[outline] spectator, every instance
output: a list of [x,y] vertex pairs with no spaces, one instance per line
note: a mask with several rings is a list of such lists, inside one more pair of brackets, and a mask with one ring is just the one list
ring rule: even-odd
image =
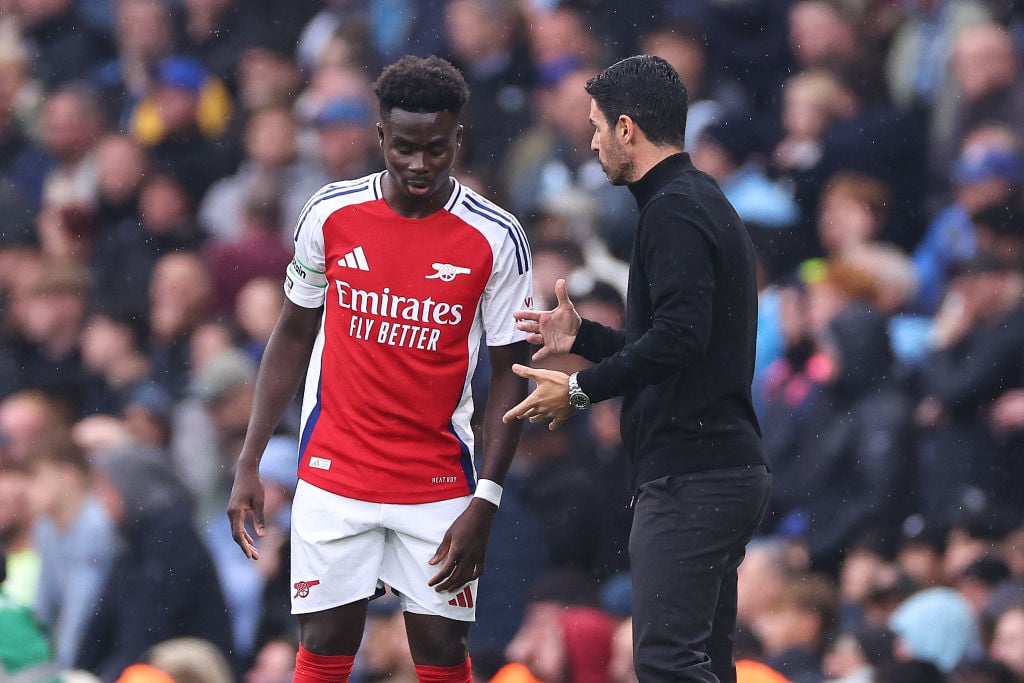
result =
[[180,47],[182,53],[202,64],[216,77],[234,91],[234,80],[242,51],[259,38],[270,37],[269,31],[265,30],[260,15],[246,9],[239,0],[183,0],[176,28],[176,42]]
[[176,399],[181,397],[185,388],[189,367],[187,347],[190,333],[206,320],[211,302],[212,291],[209,273],[199,255],[184,252],[167,254],[159,259],[155,264],[149,290],[150,304],[149,327],[151,335],[149,348],[154,380],[168,391]]
[[946,171],[968,132],[982,124],[1000,123],[1009,127],[1019,136],[1024,134],[1024,80],[1020,77],[1019,61],[1010,35],[1006,28],[994,22],[987,22],[968,28],[957,35],[950,57],[950,67],[955,76],[960,96],[956,102],[951,129],[933,144],[931,166],[942,174]]
[[35,601],[35,611],[51,635],[55,664],[61,669],[71,669],[81,644],[88,635],[86,631],[90,617],[97,608],[100,594],[119,549],[119,542],[110,516],[92,490],[92,472],[83,452],[72,440],[68,432],[45,433],[35,444],[26,466],[29,478],[28,503],[34,517],[33,540],[41,559],[40,579]]
[[248,115],[263,109],[291,106],[301,89],[303,76],[289,51],[283,51],[266,46],[254,45],[247,48],[242,52],[238,66],[237,83],[237,103],[241,111]]
[[213,313],[221,315],[228,314],[235,309],[238,294],[244,285],[255,278],[279,275],[291,260],[292,250],[285,246],[282,239],[283,225],[280,197],[277,190],[279,186],[269,177],[263,177],[248,190],[243,200],[240,232],[234,237],[213,239],[205,245],[203,252],[213,283]]
[[949,673],[961,660],[979,655],[980,644],[978,638],[977,624],[967,601],[952,589],[938,587],[923,590],[908,598],[892,615],[889,626],[898,635],[897,658],[903,661],[910,659],[924,660],[935,665],[944,673]]
[[485,186],[489,184],[510,143],[531,125],[529,89],[533,86],[534,68],[524,37],[524,18],[518,5],[500,0],[447,0],[445,8],[445,37],[452,61],[464,74],[472,95],[465,110],[467,128],[462,153],[462,163],[466,169],[484,180]]
[[[7,559],[3,544],[0,542],[0,673],[22,676],[29,680],[38,680],[53,683],[55,671],[50,662],[50,648],[45,634],[29,608],[9,598],[6,583],[7,576],[5,569]],[[4,476],[0,471],[0,479]]]
[[18,302],[17,320],[25,345],[19,358],[22,386],[37,389],[61,398],[75,415],[82,410],[89,383],[80,355],[79,342],[86,314],[88,283],[88,271],[77,263],[47,261],[44,270],[33,278],[23,300]]
[[995,626],[994,636],[989,649],[990,656],[1010,669],[1016,682],[1024,680],[1024,607],[1015,607],[1007,610],[1000,615]]
[[293,640],[283,639],[268,641],[258,652],[255,657],[252,666],[246,671],[243,679],[244,683],[283,683],[291,680],[294,670],[294,664],[297,651],[297,645]]
[[279,279],[275,277],[257,277],[249,281],[239,290],[234,311],[234,317],[244,337],[243,348],[258,363],[262,358],[265,347],[276,323],[284,295]]
[[374,137],[371,133],[371,111],[368,103],[361,97],[330,98],[315,116],[314,122],[317,159],[325,176],[332,181],[338,179],[364,176],[377,163],[373,147]]
[[103,589],[100,607],[90,622],[76,665],[98,675],[106,683],[112,683],[129,664],[139,661],[149,648],[172,637],[193,636],[210,640],[225,654],[231,650],[230,629],[227,610],[209,556],[191,524],[192,505],[184,488],[160,453],[132,444],[91,455],[100,475],[101,495],[126,545],[116,562]]
[[43,207],[57,208],[67,206],[90,208],[95,204],[98,192],[95,149],[105,129],[104,114],[96,92],[85,84],[71,83],[52,93],[47,99],[43,109],[41,121],[41,147],[51,161],[51,168],[44,178],[37,197],[29,197],[30,201],[37,198]]
[[74,0],[54,0],[47,2],[18,1],[11,9],[23,32],[23,38],[31,47],[33,71],[49,87],[85,77],[102,60],[110,55],[111,47],[101,35],[79,16]]
[[2,574],[6,577],[0,599],[8,600],[30,609],[34,604],[41,571],[41,559],[32,539],[33,516],[28,504],[28,474],[24,463],[12,459],[9,453],[2,453],[0,472],[0,548],[4,548],[3,559],[5,563]]
[[191,637],[177,637],[158,643],[148,650],[144,657],[146,663],[170,675],[174,681],[188,681],[192,683],[233,683],[235,679],[228,660],[224,653],[215,644],[202,639]]
[[96,219],[102,232],[115,230],[124,220],[136,225],[140,218],[139,195],[149,169],[149,160],[144,149],[129,136],[118,133],[109,133],[100,140],[95,148],[97,183]]
[[698,27],[689,23],[677,21],[669,21],[655,26],[641,37],[642,53],[662,57],[676,69],[687,89],[689,99],[685,137],[685,149],[692,150],[705,126],[719,119],[723,112],[731,106],[738,107],[739,103],[729,101],[728,93],[711,92],[712,83],[708,83],[707,64],[708,60],[707,49]]
[[155,70],[156,76],[150,92],[138,104],[132,114],[129,126],[132,133],[147,148],[157,167],[167,171],[185,187],[192,202],[197,202],[215,181],[233,171],[238,162],[235,152],[223,137],[232,114],[232,103],[228,92],[222,81],[211,75],[200,62],[188,57],[172,56],[159,61]]
[[838,597],[834,586],[825,576],[813,574],[804,574],[790,579],[774,601],[772,609],[760,617],[754,628],[764,648],[764,662],[795,683],[810,683],[823,681],[822,660],[824,649],[838,620]]
[[[985,498],[993,501],[1003,495],[1007,473],[1006,451],[995,442],[982,413],[1007,388],[1010,381],[1022,372],[1018,350],[1024,335],[1024,309],[1018,299],[1024,282],[1015,266],[1001,261],[991,254],[979,253],[953,282],[935,319],[931,350],[920,373],[922,398],[915,411],[915,421],[923,431],[918,443],[919,487],[925,517],[939,524],[950,524],[967,491],[973,490]],[[965,447],[973,454],[970,458],[960,457]]]
[[114,5],[115,16],[114,33],[117,50],[114,58],[98,66],[92,78],[104,96],[105,105],[108,116],[122,128],[128,123],[130,115],[136,106],[150,91],[153,86],[154,71],[157,63],[172,55],[174,44],[173,14],[162,0],[123,0]]
[[872,627],[862,627],[858,629],[841,632],[831,644],[823,661],[823,672],[833,683],[870,683],[873,679],[875,671],[884,668],[894,662],[894,634],[886,628]]
[[[496,674],[491,683],[516,680],[517,665],[525,666],[533,680],[543,683],[608,683],[612,640],[616,624],[608,614],[586,602],[584,596],[565,593],[565,590],[579,590],[589,585],[583,577],[554,573],[538,580],[533,598],[527,607],[525,619],[519,631],[509,644],[506,655],[511,665]],[[578,587],[570,589],[569,582],[576,583]]]
[[217,181],[204,196],[198,210],[200,224],[209,235],[224,240],[235,239],[244,233],[247,217],[247,205],[256,200],[280,195],[280,214],[272,227],[276,229],[275,235],[282,244],[291,243],[291,234],[307,198],[330,180],[313,163],[299,156],[297,145],[298,130],[292,112],[284,106],[274,106],[253,112],[246,125],[244,138],[245,160],[234,174]]
[[747,227],[759,248],[759,255],[771,272],[786,272],[811,253],[806,249],[806,237],[795,230],[801,218],[801,211],[790,191],[768,177],[761,159],[764,145],[754,123],[732,114],[705,126],[691,152],[696,166],[714,178]]
[[1024,180],[1024,170],[1018,149],[1019,139],[1009,128],[999,125],[984,125],[968,133],[950,176],[953,183],[954,201],[934,216],[921,242],[912,253],[921,284],[915,308],[925,314],[934,314],[948,286],[951,275],[957,264],[970,259],[976,248],[976,238],[971,216],[984,207],[1005,203]]
[[118,413],[127,405],[131,393],[151,376],[150,364],[142,350],[141,345],[144,334],[135,320],[119,314],[95,311],[86,318],[80,337],[80,344],[83,366],[98,381],[88,396],[86,413]]

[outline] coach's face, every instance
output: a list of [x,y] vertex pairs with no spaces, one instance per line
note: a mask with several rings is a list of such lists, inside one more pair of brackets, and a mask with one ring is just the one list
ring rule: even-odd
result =
[[624,145],[619,138],[622,131],[620,126],[609,126],[607,119],[593,98],[591,102],[590,121],[595,129],[591,144],[592,151],[597,152],[599,162],[612,185],[624,185],[631,181],[631,177],[633,165]]
[[402,215],[417,217],[428,215],[442,207],[449,196],[451,172],[462,137],[462,127],[451,112],[417,113],[395,108],[378,125],[378,133],[388,174],[385,183],[385,196],[389,204]]

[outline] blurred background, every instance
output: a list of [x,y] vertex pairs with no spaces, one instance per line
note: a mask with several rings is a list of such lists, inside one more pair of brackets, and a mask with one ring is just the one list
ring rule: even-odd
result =
[[[381,169],[371,84],[383,66],[405,54],[446,56],[462,70],[472,90],[457,177],[517,214],[532,241],[537,308],[548,307],[561,276],[583,316],[619,327],[637,208],[626,187],[609,187],[590,147],[588,79],[614,60],[640,52],[660,55],[677,67],[690,93],[687,148],[697,166],[716,179],[745,222],[759,253],[761,305],[754,396],[775,478],[770,511],[740,570],[739,680],[1024,682],[1024,165],[1024,2],[1009,0],[0,0],[0,546],[0,681],[290,681],[298,631],[289,611],[288,508],[295,484],[298,404],[292,406],[263,458],[268,527],[258,563],[248,562],[232,541],[224,512],[262,351],[277,317],[295,220],[307,198],[323,184]],[[494,527],[471,645],[476,680],[500,683],[624,683],[631,681],[628,490],[615,401],[606,401],[554,432],[527,425]],[[415,681],[399,611],[388,597],[373,603],[354,680]],[[486,401],[486,356],[475,380],[477,408]]]

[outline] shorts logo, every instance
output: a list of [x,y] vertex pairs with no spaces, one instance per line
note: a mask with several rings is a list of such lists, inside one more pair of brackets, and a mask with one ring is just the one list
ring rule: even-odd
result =
[[309,461],[309,467],[324,470],[330,470],[331,465],[331,461],[330,459],[313,456]]
[[319,580],[313,580],[311,581],[300,581],[295,583],[293,587],[295,588],[296,592],[293,598],[306,598],[309,594],[311,587],[321,584]]
[[471,274],[471,268],[462,267],[444,263],[433,263],[432,266],[436,272],[432,274],[425,276],[425,279],[440,279],[445,282],[453,281],[457,275],[464,274]]
[[474,604],[472,594],[471,587],[467,585],[456,597],[448,601],[448,605],[455,606],[466,608],[472,608]]

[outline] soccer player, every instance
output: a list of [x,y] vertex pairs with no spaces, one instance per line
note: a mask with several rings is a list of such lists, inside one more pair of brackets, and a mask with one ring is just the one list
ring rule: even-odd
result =
[[[531,305],[531,258],[523,231],[515,218],[450,176],[462,136],[459,114],[470,93],[460,73],[443,59],[406,57],[385,68],[373,87],[379,102],[378,134],[386,170],[359,179],[328,184],[309,200],[294,232],[295,256],[285,275],[286,301],[258,373],[255,400],[228,507],[233,537],[249,558],[258,559],[260,551],[243,524],[252,515],[257,537],[264,527],[258,459],[308,365],[302,413],[298,484],[292,510],[292,606],[301,628],[294,681],[347,681],[363,631],[368,601],[389,586],[401,599],[413,659],[420,681],[471,681],[467,635],[474,616],[487,539],[520,431],[502,423],[502,414],[526,396],[526,383],[510,369],[529,358],[525,334],[518,330],[512,312]],[[477,478],[470,418],[474,408],[470,386],[483,334],[488,345],[491,377],[483,428],[483,462]]]

